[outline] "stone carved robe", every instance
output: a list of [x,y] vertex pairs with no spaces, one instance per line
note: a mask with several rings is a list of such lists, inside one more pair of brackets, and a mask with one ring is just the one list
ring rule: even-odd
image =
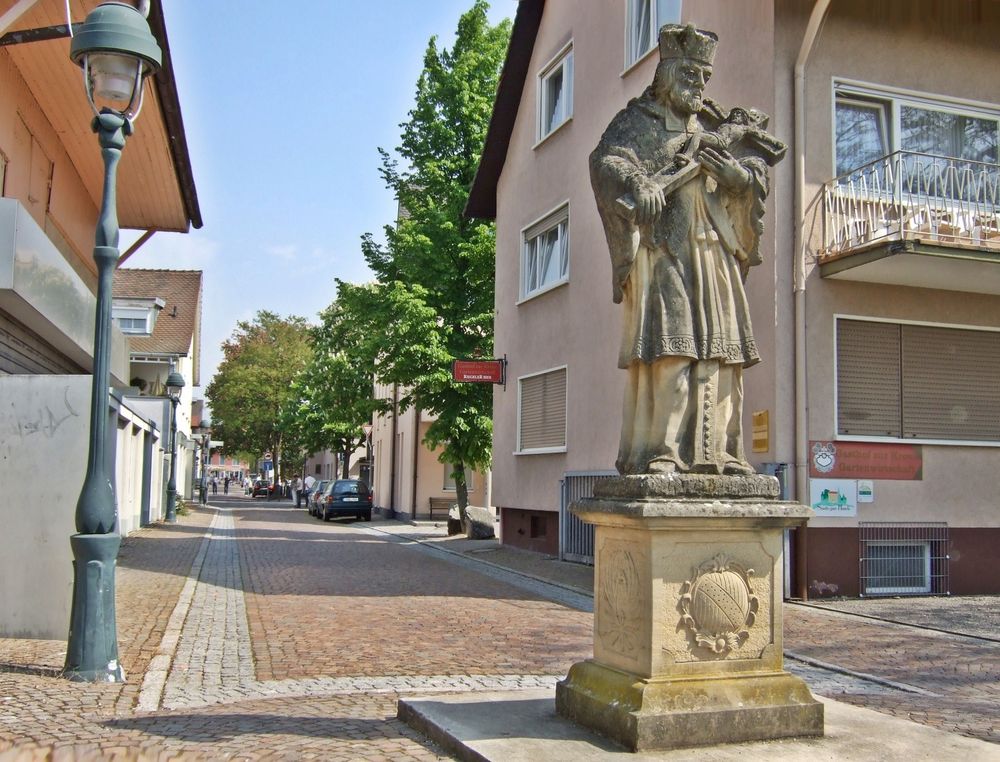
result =
[[[729,148],[751,174],[751,187],[740,196],[725,192],[704,172],[666,197],[666,207],[655,224],[641,227],[623,217],[615,202],[630,191],[629,180],[640,172],[650,176],[669,165],[691,136],[666,130],[664,107],[647,91],[615,116],[590,159],[591,176],[612,259],[614,302],[626,302],[626,324],[619,356],[619,367],[626,368],[637,359],[646,363],[663,356],[682,356],[697,360],[714,359],[747,367],[759,361],[743,281],[750,266],[760,263],[758,247],[768,183],[766,162],[756,156],[741,156],[739,146]],[[724,116],[708,98],[697,120],[706,132],[716,128]]]
[[[768,187],[767,165],[781,157],[763,151],[743,133],[727,142],[724,113],[709,98],[684,133],[668,129],[665,108],[649,90],[631,102],[612,121],[590,159],[591,179],[613,262],[613,299],[625,309],[619,366],[629,370],[623,414],[622,438],[617,465],[621,473],[640,473],[670,469],[743,473],[751,471],[742,449],[742,369],[759,361],[743,284],[750,266],[760,263],[759,242]],[[750,174],[749,187],[735,194],[724,189],[704,170],[667,194],[663,211],[652,224],[638,225],[622,210],[621,199],[631,194],[633,179],[676,169],[676,154],[697,157],[695,141],[703,139],[728,150]],[[772,141],[779,155],[785,148],[758,129],[756,135]],[[767,118],[757,113],[758,126]]]

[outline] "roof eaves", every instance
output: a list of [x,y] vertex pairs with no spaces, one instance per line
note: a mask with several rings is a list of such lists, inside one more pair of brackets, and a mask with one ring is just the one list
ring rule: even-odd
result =
[[523,93],[529,65],[546,0],[519,0],[507,53],[501,74],[493,110],[488,128],[483,151],[464,211],[464,216],[488,219],[496,219],[496,189],[505,161],[514,125]]
[[162,8],[160,3],[152,3],[150,7],[149,20],[151,31],[160,43],[163,55],[162,69],[151,79],[160,102],[169,140],[174,167],[177,174],[187,216],[192,226],[197,229],[203,225],[186,138]]

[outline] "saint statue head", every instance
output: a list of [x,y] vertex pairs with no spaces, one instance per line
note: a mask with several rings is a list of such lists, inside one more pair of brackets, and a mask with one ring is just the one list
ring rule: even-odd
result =
[[654,79],[654,90],[659,100],[680,115],[696,114],[701,110],[703,92],[712,72],[712,66],[719,39],[714,33],[697,29],[692,25],[685,26],[669,24],[662,27],[659,34],[660,61]]

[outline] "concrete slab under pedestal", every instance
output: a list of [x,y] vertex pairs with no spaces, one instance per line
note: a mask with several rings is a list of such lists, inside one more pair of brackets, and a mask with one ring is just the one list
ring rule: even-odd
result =
[[550,688],[522,691],[469,693],[400,699],[398,717],[461,760],[516,762],[586,762],[619,758],[638,761],[655,760],[681,760],[693,762],[780,762],[784,760],[808,760],[812,762],[881,762],[964,759],[981,761],[1000,760],[1000,748],[993,744],[948,733],[902,719],[820,697],[825,709],[825,736],[816,738],[787,739],[654,752],[634,753],[556,714],[554,695]]

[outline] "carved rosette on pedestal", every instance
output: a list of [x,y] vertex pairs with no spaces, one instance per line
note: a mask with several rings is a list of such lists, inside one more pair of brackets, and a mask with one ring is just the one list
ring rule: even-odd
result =
[[778,486],[773,477],[674,474],[625,476],[599,482],[594,497],[574,503],[570,509],[584,521],[595,524],[595,658],[575,664],[557,687],[556,704],[559,714],[598,731],[633,750],[654,750],[823,734],[823,708],[800,679],[783,670],[781,608],[784,528],[802,525],[812,512],[805,506],[777,499]]

